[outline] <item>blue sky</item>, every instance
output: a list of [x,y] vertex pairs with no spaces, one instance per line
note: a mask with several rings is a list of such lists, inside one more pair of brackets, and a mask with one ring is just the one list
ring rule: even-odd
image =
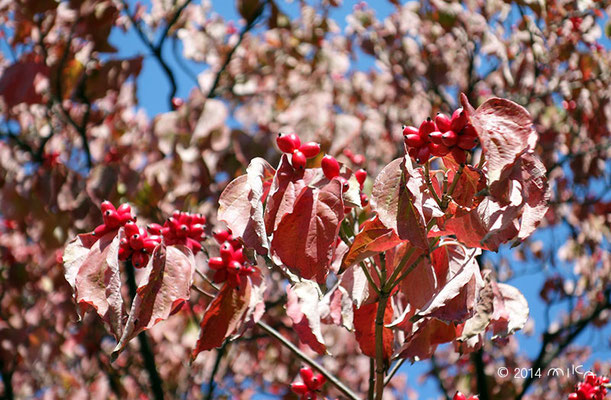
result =
[[[544,278],[549,271],[533,275],[528,273],[512,279],[508,282],[520,289],[529,302],[532,317],[535,322],[535,334],[529,337],[521,333],[517,334],[522,350],[533,357],[539,352],[540,335],[545,328],[544,323],[545,319],[544,304],[540,299],[539,292]],[[147,112],[150,117],[168,110],[167,97],[169,85],[158,64],[152,57],[148,56],[145,60],[142,72],[138,82],[138,97],[141,105]],[[407,362],[400,372],[407,373],[410,386],[417,389],[423,399],[433,399],[439,396],[436,382],[428,379],[423,385],[417,378],[429,369],[428,362],[421,362],[410,366]],[[592,359],[607,360],[611,359],[611,352],[605,338],[611,337],[611,326],[601,331],[589,329],[580,336],[576,343],[587,344],[594,344],[597,350]],[[148,51],[133,31],[125,34],[115,29],[110,39],[120,50],[119,56],[147,55]],[[164,55],[170,66],[176,73],[179,97],[186,97],[193,86],[193,81],[176,65],[172,53],[170,40],[164,46]],[[227,20],[233,20],[239,27],[239,17],[235,11],[234,1],[212,0],[213,9]],[[561,241],[568,235],[566,227],[560,226],[553,229],[542,230],[534,236],[547,244]],[[343,29],[345,25],[345,18],[351,11],[356,1],[344,1],[344,5],[334,10],[332,16]],[[380,17],[387,16],[394,8],[388,1],[369,2],[375,5],[376,14]],[[357,69],[366,69],[373,68],[373,62],[369,56],[361,55],[353,67]],[[298,1],[291,4],[283,4],[281,8],[291,16],[298,15]],[[203,66],[193,63],[187,63],[196,74],[202,71]],[[561,272],[569,277],[572,273],[569,266],[560,266]],[[566,308],[566,304],[553,308],[552,319],[554,315]],[[606,37],[602,42],[607,48],[611,44]],[[528,265],[519,265],[520,269],[524,268],[528,269]],[[507,254],[508,249],[504,249],[503,253]]]

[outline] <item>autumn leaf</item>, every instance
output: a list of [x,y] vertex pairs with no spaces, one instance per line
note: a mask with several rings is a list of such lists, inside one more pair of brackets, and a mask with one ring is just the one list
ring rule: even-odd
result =
[[297,334],[301,342],[308,345],[311,349],[322,355],[326,354],[326,347],[321,329],[320,299],[321,295],[318,286],[315,282],[307,280],[303,280],[291,286],[287,286],[287,298],[286,311],[293,323],[293,328]]
[[304,187],[294,203],[293,211],[282,218],[274,234],[272,245],[273,250],[284,264],[292,271],[304,279],[315,279],[319,282],[323,282],[327,274],[333,255],[340,224],[343,219],[344,206],[341,193],[341,185],[337,180],[333,180],[321,189]]
[[74,290],[80,317],[91,307],[97,312],[117,340],[122,336],[125,314],[123,300],[121,294],[121,279],[118,256],[120,238],[116,231],[112,231],[99,238],[89,234],[79,235],[67,245],[63,255],[63,260],[65,267],[65,277]]
[[347,253],[344,257],[341,264],[340,273],[352,266],[375,254],[388,250],[398,245],[402,241],[393,230],[383,225],[378,217],[374,218],[363,223],[360,231],[355,237]]
[[378,215],[380,221],[388,228],[393,229],[402,240],[409,240],[413,245],[422,249],[428,249],[426,226],[422,212],[416,206],[414,193],[409,191],[407,185],[410,178],[402,166],[406,159],[400,158],[394,160],[384,168],[376,178],[373,187],[371,198],[371,207]]
[[16,62],[7,68],[3,70],[0,76],[0,95],[8,108],[10,108],[20,103],[33,104],[41,103],[43,99],[41,95],[37,90],[37,83],[43,79],[47,79],[49,75],[49,68],[42,62],[24,59]]
[[[362,306],[360,308],[354,307],[354,323],[356,339],[363,354],[373,358],[376,358],[376,349],[375,320],[379,302],[370,303]],[[385,360],[389,360],[393,352],[393,347],[394,335],[391,328],[383,327],[383,354]],[[388,300],[384,316],[384,324],[387,325],[392,321],[393,315],[393,308],[391,302]]]
[[144,272],[144,277],[137,290],[123,334],[112,355],[114,360],[129,341],[143,331],[150,328],[157,323],[168,318],[176,307],[189,300],[193,274],[195,267],[195,261],[191,250],[185,246],[167,246],[163,244],[155,249]]
[[249,305],[251,290],[251,284],[248,279],[244,279],[242,284],[236,288],[229,285],[224,285],[211,303],[207,307],[200,325],[200,335],[196,345],[192,352],[191,358],[194,359],[201,351],[205,351],[220,347],[225,339],[235,333]]
[[263,206],[267,193],[265,189],[271,182],[275,172],[273,168],[264,160],[260,158],[254,158],[247,169],[247,174],[241,176],[230,182],[221,195],[219,199],[218,219],[226,222],[228,226],[236,237],[241,237],[248,248],[253,248],[260,254],[267,254],[269,247],[264,221]]

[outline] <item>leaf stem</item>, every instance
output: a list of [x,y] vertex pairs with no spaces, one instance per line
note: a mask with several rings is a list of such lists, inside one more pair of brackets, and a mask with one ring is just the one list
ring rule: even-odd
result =
[[292,343],[276,330],[264,322],[260,321],[256,324],[269,334],[278,340],[299,358],[321,373],[326,379],[334,385],[348,398],[352,400],[358,400],[359,396],[355,393],[330,372],[321,365],[300,350]]
[[449,189],[447,193],[443,195],[443,202],[441,206],[444,212],[447,208],[449,204],[451,197],[452,196],[454,192],[458,182],[464,170],[465,164],[460,164],[459,168],[453,179]]
[[432,183],[430,177],[430,163],[428,160],[424,165],[425,181],[428,188],[440,208],[444,208],[441,200],[432,185]]
[[[383,342],[384,318],[387,304],[390,294],[383,289],[380,295],[376,313],[375,326],[376,367],[375,392],[375,400],[382,400],[384,389],[384,381],[386,369],[384,357],[384,340]],[[383,275],[385,275],[385,270],[383,270]]]

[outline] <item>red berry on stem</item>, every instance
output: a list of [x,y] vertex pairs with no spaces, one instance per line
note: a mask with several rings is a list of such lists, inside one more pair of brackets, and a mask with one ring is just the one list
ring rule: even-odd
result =
[[404,137],[404,138],[406,145],[411,148],[417,148],[422,146],[425,142],[423,138],[420,135],[416,134],[409,134]]
[[446,146],[442,144],[438,144],[432,143],[429,146],[432,155],[435,156],[441,157],[447,155],[450,151],[450,149]]
[[320,152],[320,146],[318,143],[314,142],[309,142],[300,146],[299,151],[300,151],[304,154],[307,159],[312,158],[317,156]]
[[446,115],[439,112],[435,118],[435,123],[440,132],[445,132],[449,130],[450,130],[451,122],[450,118]]
[[464,394],[459,391],[457,391],[453,397],[452,400],[467,400],[467,398]]
[[454,147],[451,151],[451,153],[457,163],[462,164],[466,163],[466,155],[465,150],[462,149],[458,147]]
[[459,109],[454,112],[454,113],[451,120],[451,130],[458,133],[465,127],[468,122],[468,120],[466,114],[463,109]]
[[134,267],[139,268],[146,266],[149,257],[145,254],[147,253],[140,252],[136,252],[132,254],[132,263]]
[[419,135],[419,130],[416,128],[412,126],[404,126],[403,130],[403,134],[404,136],[412,134]]
[[419,148],[416,157],[416,161],[421,164],[425,163],[429,159],[430,155],[430,150],[428,146],[424,146]]
[[308,367],[305,367],[305,366],[300,369],[299,373],[301,377],[306,384],[306,386],[308,382],[310,382],[314,375],[313,371]]
[[457,143],[458,139],[458,135],[453,131],[452,130],[448,130],[442,134],[442,142],[445,146],[449,147],[453,147]]
[[104,213],[108,210],[112,210],[115,211],[115,209],[114,205],[110,202],[106,200],[101,203],[101,209],[102,213]]
[[338,176],[339,176],[340,168],[339,164],[335,158],[329,155],[327,155],[322,158],[321,165],[325,177],[330,180]]
[[132,210],[130,205],[127,203],[123,203],[117,208],[117,212],[120,214],[126,214],[126,213],[131,215]]
[[434,143],[435,144],[441,144],[442,142],[442,133],[438,131],[434,131],[429,134],[430,141]]
[[209,268],[216,270],[224,269],[226,264],[225,263],[221,257],[211,257],[208,261]]
[[291,163],[294,169],[305,169],[306,163],[306,156],[299,150],[294,150],[292,154]]
[[309,390],[305,383],[300,382],[296,382],[291,384],[291,389],[294,393],[299,394],[306,394]]
[[293,134],[287,134],[279,133],[277,137],[276,138],[276,142],[280,150],[285,153],[291,153],[299,147],[300,146],[296,146],[296,143],[294,139],[291,135],[295,135]]
[[233,258],[233,249],[230,243],[226,242],[221,245],[220,250],[220,255],[224,263],[229,263]]
[[361,170],[358,170],[354,173],[355,177],[361,188],[362,189],[367,177],[367,172],[363,169],[359,169]]
[[427,120],[423,121],[419,128],[419,135],[424,138],[428,137],[429,134],[437,130],[435,124],[432,120],[431,118],[427,118]]
[[471,136],[461,135],[458,139],[457,146],[465,150],[470,150],[477,146],[477,137],[475,136]]

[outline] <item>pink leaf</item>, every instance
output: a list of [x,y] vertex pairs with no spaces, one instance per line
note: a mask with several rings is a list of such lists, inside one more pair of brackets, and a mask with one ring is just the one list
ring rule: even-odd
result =
[[80,235],[67,245],[63,257],[66,270],[66,278],[74,289],[79,312],[81,316],[89,307],[93,307],[115,337],[119,339],[122,334],[125,315],[123,300],[121,296],[121,279],[118,260],[119,238],[116,230],[103,236],[98,239],[90,234]]
[[409,176],[404,166],[405,159],[401,158],[393,161],[384,168],[376,178],[371,195],[371,207],[377,213],[380,220],[386,227],[394,230],[402,240],[408,240],[415,246],[424,249],[428,248],[426,226],[422,212],[416,205],[416,196],[408,187],[408,181],[415,178]]
[[263,215],[263,203],[267,194],[265,189],[271,182],[275,171],[266,161],[260,158],[254,158],[247,169],[247,175],[243,175],[230,182],[221,195],[219,200],[218,219],[226,222],[228,226],[236,236],[242,237],[246,246],[253,248],[260,254],[266,254],[269,247]]
[[293,328],[299,337],[301,342],[308,345],[311,349],[322,355],[326,353],[326,347],[321,329],[320,300],[320,295],[317,284],[312,281],[305,280],[295,284],[291,287],[287,287],[287,300],[286,311],[293,323]]
[[537,135],[533,127],[531,116],[525,108],[509,100],[497,98],[492,98],[488,100],[475,110],[469,103],[466,96],[462,93],[461,102],[469,117],[471,122],[478,134],[487,162],[487,172],[489,183],[493,183],[500,179],[505,168],[512,165],[521,154],[533,150],[537,140]]
[[200,335],[192,354],[192,360],[202,351],[210,350],[221,346],[224,340],[236,332],[249,304],[251,292],[251,284],[249,279],[243,279],[243,283],[237,288],[228,285],[224,285],[219,292],[214,300],[208,305],[203,318],[200,324]]
[[284,264],[293,272],[305,279],[315,278],[318,282],[324,282],[333,256],[340,223],[344,216],[343,212],[344,206],[341,193],[341,185],[337,180],[333,180],[321,189],[304,187],[295,201],[293,211],[282,218],[274,234],[272,245],[273,249]]
[[191,250],[184,246],[166,246],[162,244],[156,248],[145,270],[143,279],[140,283],[122,336],[113,353],[113,359],[120,353],[128,342],[144,330],[149,329],[157,323],[168,318],[171,314],[175,305],[181,302],[189,300],[192,278],[195,266],[195,261]]

